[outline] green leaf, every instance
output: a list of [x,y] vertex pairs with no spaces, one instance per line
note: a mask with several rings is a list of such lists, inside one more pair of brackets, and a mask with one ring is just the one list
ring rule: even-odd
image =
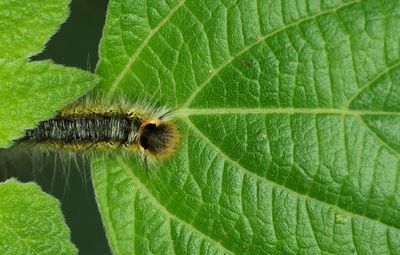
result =
[[0,184],[0,248],[1,254],[47,254],[51,255],[56,254],[77,254],[77,250],[71,242],[69,229],[66,225],[60,209],[60,204],[56,199],[42,191],[39,186],[33,183],[24,184],[12,179]]
[[112,96],[124,94],[133,100],[138,97],[157,98],[160,104],[176,109],[182,136],[181,146],[176,155],[166,161],[149,177],[134,161],[120,157],[99,157],[93,162],[92,175],[98,203],[109,240],[115,254],[319,254],[399,254],[400,238],[400,2],[396,0],[334,1],[294,1],[260,0],[227,1],[167,0],[161,1],[111,0],[109,6],[106,25],[101,45],[97,74],[103,78],[98,91]]
[[2,95],[0,102],[0,147],[5,147],[11,145],[11,140],[19,137],[23,134],[25,129],[34,127],[39,121],[50,117],[54,115],[56,110],[60,109],[78,97],[84,95],[87,91],[93,87],[97,80],[94,75],[84,71],[73,68],[69,68],[54,64],[47,61],[29,63],[25,60],[16,60],[12,61],[8,60],[0,59],[0,95]]
[[31,56],[42,51],[46,42],[56,31],[61,23],[65,21],[69,13],[68,8],[69,0],[53,0],[51,1],[45,0],[25,1],[13,0],[1,0],[0,5],[0,57],[12,58],[25,57]]
[[6,147],[10,145],[12,140],[22,136],[25,129],[34,127],[39,121],[53,116],[55,112],[78,97],[87,93],[97,83],[97,78],[92,74],[73,68],[68,68],[46,61],[29,63],[26,58],[41,51],[49,38],[66,18],[68,14],[68,7],[69,1],[65,0],[47,1],[42,0],[34,1],[24,1],[6,0],[0,2],[0,50],[0,94],[2,98],[0,102],[0,147]]

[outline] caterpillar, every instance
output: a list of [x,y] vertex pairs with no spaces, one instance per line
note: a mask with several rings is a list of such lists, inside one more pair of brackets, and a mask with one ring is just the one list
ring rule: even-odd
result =
[[17,140],[17,143],[24,143],[44,145],[50,149],[59,151],[64,150],[78,152],[83,152],[95,150],[110,150],[120,149],[129,153],[137,153],[145,159],[147,164],[147,159],[161,159],[169,157],[174,153],[179,141],[179,131],[176,124],[171,118],[171,111],[165,108],[156,109],[151,106],[143,106],[143,104],[129,104],[121,100],[117,103],[94,103],[89,100],[83,101],[82,100],[68,106],[62,110],[58,112],[54,118],[40,122],[36,128],[26,130],[25,135],[21,138]]

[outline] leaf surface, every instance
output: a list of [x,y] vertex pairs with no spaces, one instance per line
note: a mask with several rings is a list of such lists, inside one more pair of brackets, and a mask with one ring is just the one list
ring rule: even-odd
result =
[[92,173],[97,199],[112,249],[117,254],[398,254],[400,245],[400,47],[400,5],[398,1],[279,1],[275,0],[219,1],[148,1],[112,0],[109,5],[97,74],[103,78],[98,91],[111,96],[125,95],[132,100],[139,98],[157,98],[159,103],[175,109],[182,135],[180,149],[171,159],[167,160],[149,177],[134,161],[120,157],[99,158],[93,162]]
[[61,23],[65,21],[69,13],[68,8],[69,0],[54,0],[50,1],[44,0],[27,1],[11,0],[1,0],[0,5],[0,57],[11,58],[29,57],[42,51],[46,42],[56,31]]
[[66,225],[60,209],[60,204],[56,199],[40,190],[39,186],[33,183],[22,184],[14,179],[12,179],[0,184],[0,250],[1,254],[50,254],[67,254],[65,255],[77,254],[77,250],[70,240],[70,232]]

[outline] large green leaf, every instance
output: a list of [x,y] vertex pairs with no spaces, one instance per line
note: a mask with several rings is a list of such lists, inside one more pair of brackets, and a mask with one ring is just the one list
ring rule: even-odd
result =
[[0,184],[0,254],[47,254],[51,255],[56,254],[64,254],[66,255],[77,254],[76,248],[70,241],[70,233],[62,216],[59,203],[56,199],[46,194],[40,190],[39,186],[33,183],[23,184],[13,179]]
[[60,23],[64,22],[68,14],[68,8],[69,0],[38,0],[32,1],[10,0],[0,0],[0,57],[14,58],[23,57],[27,57],[41,52],[50,36],[54,34],[59,27]]
[[182,134],[181,148],[172,158],[161,164],[155,175],[148,177],[134,161],[120,157],[97,158],[93,163],[92,174],[98,202],[111,246],[115,254],[211,254],[216,253],[257,254],[261,253],[282,254],[400,254],[400,4],[397,0],[335,1],[224,0],[186,1],[111,0],[100,51],[101,57],[97,72],[103,79],[97,92],[113,96],[124,94],[133,100],[138,96],[157,98],[161,104],[175,108]]
[[29,63],[25,60],[6,60],[0,58],[0,147],[5,147],[11,144],[12,139],[17,138],[23,134],[25,129],[35,127],[38,121],[48,118],[54,115],[56,110],[61,108],[78,97],[86,93],[96,82],[94,75],[84,71],[72,68],[68,68],[53,64],[47,61]]

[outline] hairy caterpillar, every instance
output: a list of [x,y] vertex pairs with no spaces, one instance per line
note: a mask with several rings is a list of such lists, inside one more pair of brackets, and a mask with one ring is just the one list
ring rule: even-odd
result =
[[147,164],[147,159],[161,159],[172,155],[176,148],[179,140],[179,131],[175,123],[170,117],[171,111],[164,108],[154,110],[152,106],[144,106],[140,104],[129,104],[121,100],[118,104],[114,103],[94,103],[89,100],[84,101],[79,101],[68,106],[62,110],[52,119],[40,122],[36,128],[27,130],[24,136],[16,142],[43,145],[53,150],[63,150],[79,152],[84,152],[92,150],[97,150],[120,149],[132,153],[136,153],[144,158]]

